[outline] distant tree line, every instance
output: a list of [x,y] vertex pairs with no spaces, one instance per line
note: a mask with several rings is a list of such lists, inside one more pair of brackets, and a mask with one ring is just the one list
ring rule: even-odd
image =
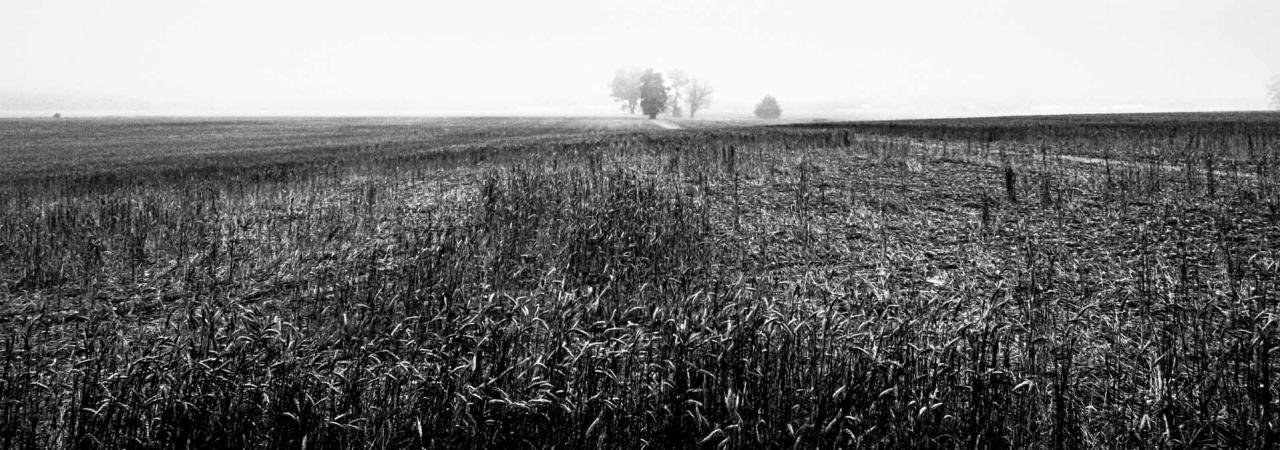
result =
[[639,112],[653,119],[659,114],[668,112],[674,117],[682,117],[687,110],[689,117],[694,117],[696,113],[709,107],[714,90],[707,82],[687,76],[682,70],[675,69],[668,72],[668,77],[664,80],[662,74],[651,69],[642,69],[634,67],[625,67],[617,70],[610,84],[611,95],[621,106],[622,110],[632,114]]
[[[662,74],[651,69],[643,69],[636,67],[625,67],[617,69],[610,85],[611,97],[620,104],[622,110],[631,114],[642,113],[652,119],[663,113],[667,113],[674,117],[683,117],[687,110],[688,117],[695,117],[698,112],[710,107],[714,88],[705,81],[691,77],[681,70],[675,69],[668,71],[665,80]],[[755,116],[764,119],[777,119],[783,111],[773,96],[765,96],[760,103],[756,105],[754,112]]]

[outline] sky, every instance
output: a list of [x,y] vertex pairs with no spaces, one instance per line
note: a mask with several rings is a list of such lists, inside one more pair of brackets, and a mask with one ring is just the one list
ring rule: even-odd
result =
[[620,66],[650,67],[662,72],[678,68],[716,88],[708,115],[747,115],[763,95],[775,95],[787,115],[850,117],[904,117],[1083,112],[1265,109],[1267,80],[1280,71],[1280,0],[896,0],[682,0],[668,1],[606,0],[336,1],[42,0],[0,2],[0,115],[49,113],[188,115],[622,115],[608,94],[608,81]]

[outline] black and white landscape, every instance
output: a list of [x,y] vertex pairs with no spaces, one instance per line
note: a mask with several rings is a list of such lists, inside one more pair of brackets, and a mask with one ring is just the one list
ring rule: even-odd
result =
[[1280,441],[1280,272],[1280,63],[1280,3],[1254,0],[1079,2],[925,1],[867,3],[815,1],[283,2],[73,1],[0,4],[0,299],[0,448],[153,449],[204,448],[1273,448]]

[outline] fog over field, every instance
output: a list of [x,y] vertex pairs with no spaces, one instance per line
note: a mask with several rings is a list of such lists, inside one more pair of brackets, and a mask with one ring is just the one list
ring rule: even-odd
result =
[[620,115],[608,93],[607,81],[617,67],[679,68],[716,86],[715,103],[707,115],[744,116],[764,94],[776,96],[790,116],[853,118],[1190,110],[1252,110],[1266,108],[1266,80],[1280,70],[1280,2],[1269,0],[1186,1],[1168,0],[1042,2],[917,0],[909,1],[691,1],[629,2],[612,0],[428,2],[382,1],[361,5],[330,1],[209,1],[199,2],[70,0],[59,2],[3,2],[0,15],[0,115],[101,114],[188,115]]
[[0,449],[1035,449],[1280,448],[1280,62],[1280,0],[536,1],[178,1],[0,0]]

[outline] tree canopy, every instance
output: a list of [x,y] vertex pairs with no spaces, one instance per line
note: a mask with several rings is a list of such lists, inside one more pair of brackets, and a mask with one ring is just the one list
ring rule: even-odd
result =
[[669,90],[669,94],[667,110],[673,117],[682,117],[684,109],[681,104],[684,96],[684,91],[690,82],[690,78],[680,69],[672,69],[667,72],[666,80]]
[[610,83],[611,95],[617,102],[621,103],[621,109],[635,115],[641,99],[641,79],[646,72],[642,69],[631,67],[620,68],[616,71],[613,79]]
[[650,69],[648,69],[641,78],[640,93],[640,105],[643,113],[651,119],[654,119],[660,113],[666,110],[668,103],[668,92],[661,74]]
[[781,116],[782,111],[776,99],[771,96],[767,95],[756,105],[754,113],[755,113],[756,117],[764,119],[775,119]]
[[711,102],[711,97],[714,91],[710,85],[700,80],[691,80],[686,86],[684,90],[684,98],[688,105],[689,116],[694,117],[698,111],[709,107]]
[[650,69],[642,69],[634,67],[624,67],[616,70],[614,76],[609,85],[611,90],[610,95],[620,104],[623,111],[633,114],[640,112],[654,119],[657,114],[668,113],[673,117],[681,117],[687,109],[690,118],[699,111],[708,108],[713,90],[708,83],[690,76],[680,69],[672,69],[668,71],[664,80],[663,74]]

